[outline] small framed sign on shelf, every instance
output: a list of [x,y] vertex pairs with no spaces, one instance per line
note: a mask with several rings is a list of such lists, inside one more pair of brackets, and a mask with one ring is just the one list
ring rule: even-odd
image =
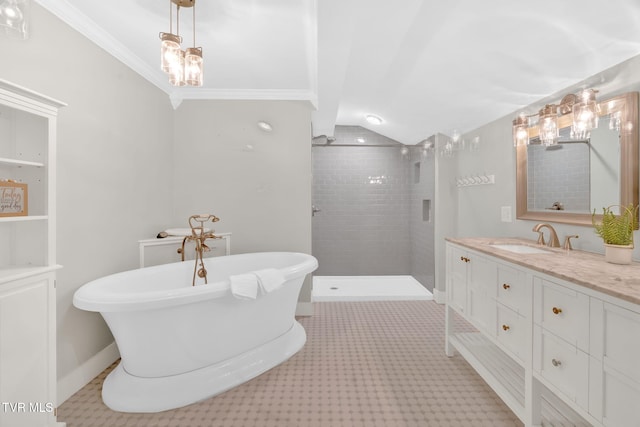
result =
[[0,217],[20,216],[24,216],[28,215],[28,185],[23,183],[19,183],[12,181],[0,181]]

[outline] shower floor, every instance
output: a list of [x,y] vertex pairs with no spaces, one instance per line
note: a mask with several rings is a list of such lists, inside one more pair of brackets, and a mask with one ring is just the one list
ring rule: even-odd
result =
[[395,276],[313,276],[312,301],[320,302],[333,301],[361,301],[404,300],[433,300],[433,295],[415,279],[411,276],[399,275]]

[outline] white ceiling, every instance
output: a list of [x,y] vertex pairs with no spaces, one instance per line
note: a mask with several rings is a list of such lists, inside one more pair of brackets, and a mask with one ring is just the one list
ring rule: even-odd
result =
[[[106,1],[102,0],[35,0],[169,94],[176,107],[182,99],[273,99],[306,100],[318,108],[312,115],[314,135],[333,135],[335,125],[359,125],[406,144],[415,144],[437,132],[449,134],[455,129],[464,133],[535,102],[640,53],[640,2],[633,0],[603,0],[518,2],[511,0],[394,0],[198,0],[196,7],[196,44],[203,47],[206,68],[203,88],[172,88],[159,68],[159,31],[169,31],[169,0]],[[186,46],[191,45],[191,10],[182,8],[181,30]],[[370,112],[385,120],[379,127],[367,124],[363,117]]]

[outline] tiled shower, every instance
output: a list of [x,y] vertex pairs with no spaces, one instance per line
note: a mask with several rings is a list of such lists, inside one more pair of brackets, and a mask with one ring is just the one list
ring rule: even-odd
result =
[[334,141],[316,137],[312,151],[313,161],[313,205],[318,210],[313,217],[312,251],[320,263],[316,276],[392,275],[411,275],[429,289],[433,290],[434,264],[433,220],[434,166],[432,155],[423,151],[423,146],[407,146],[358,126],[336,126]]

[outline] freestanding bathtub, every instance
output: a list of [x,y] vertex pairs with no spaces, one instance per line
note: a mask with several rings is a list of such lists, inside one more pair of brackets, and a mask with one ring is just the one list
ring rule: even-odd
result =
[[[104,403],[113,410],[124,412],[157,412],[181,407],[218,394],[249,380],[288,359],[304,346],[306,333],[294,317],[299,292],[306,275],[317,269],[317,261],[313,256],[301,253],[266,252],[205,258],[209,284],[192,286],[193,263],[188,261],[145,268],[114,274],[89,282],[76,291],[73,302],[79,309],[100,312],[111,330],[120,352],[121,362],[104,381],[102,395]],[[286,280],[282,286],[268,293],[259,293],[256,299],[239,299],[231,294],[229,276],[265,269],[278,268]]]

